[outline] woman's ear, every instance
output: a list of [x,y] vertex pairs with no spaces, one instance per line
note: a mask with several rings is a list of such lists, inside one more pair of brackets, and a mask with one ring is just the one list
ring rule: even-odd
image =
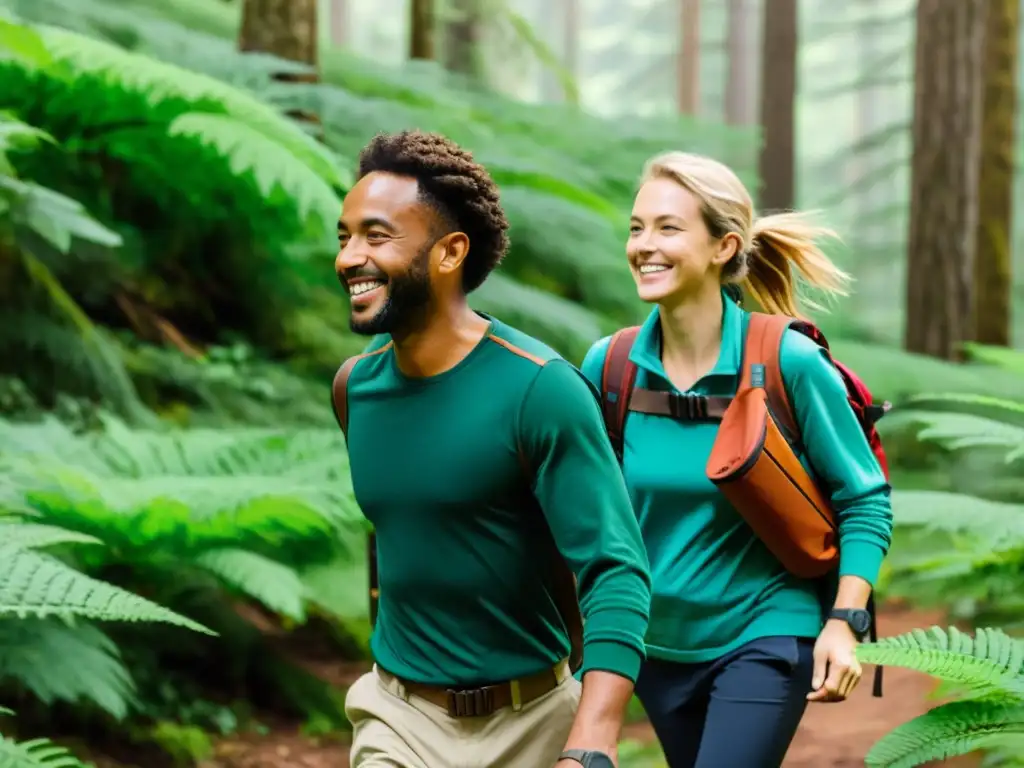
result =
[[718,250],[711,262],[718,266],[723,266],[736,256],[738,255],[742,246],[742,241],[738,234],[734,233],[728,233],[718,241]]

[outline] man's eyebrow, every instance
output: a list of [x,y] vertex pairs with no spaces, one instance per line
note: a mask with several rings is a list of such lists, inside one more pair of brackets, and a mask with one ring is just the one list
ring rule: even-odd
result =
[[[373,227],[377,227],[388,230],[390,232],[394,232],[395,228],[393,224],[385,219],[378,217],[370,217],[360,221],[357,229],[368,229]],[[339,219],[338,224],[338,233],[347,232],[350,228],[343,220]]]

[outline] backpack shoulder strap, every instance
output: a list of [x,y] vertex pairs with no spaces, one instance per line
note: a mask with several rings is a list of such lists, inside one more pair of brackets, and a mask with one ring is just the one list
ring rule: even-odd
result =
[[[350,357],[343,362],[334,377],[331,394],[332,408],[337,422],[347,442],[348,416],[348,382],[357,363],[364,358],[385,352],[393,345],[390,340],[383,346],[377,349]],[[369,532],[367,543],[367,552],[369,584],[369,612],[371,628],[375,625],[379,598],[379,584],[375,533]]]
[[348,382],[357,363],[364,358],[380,354],[391,348],[393,342],[389,341],[385,344],[374,350],[351,356],[344,361],[336,373],[333,381],[331,394],[332,404],[332,409],[339,427],[347,440],[348,418],[348,409],[347,390]]
[[619,330],[611,337],[602,367],[601,385],[602,411],[607,432],[617,455],[621,459],[623,451],[625,421],[637,373],[637,366],[628,358],[640,329],[638,325]]
[[744,347],[741,372],[740,391],[750,387],[752,366],[761,365],[764,369],[764,386],[769,407],[776,422],[791,441],[799,440],[800,431],[790,404],[783,380],[780,362],[781,341],[786,331],[796,320],[788,316],[751,312]]

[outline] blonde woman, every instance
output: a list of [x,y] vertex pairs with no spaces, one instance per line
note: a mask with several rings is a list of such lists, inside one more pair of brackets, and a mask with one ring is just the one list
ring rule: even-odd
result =
[[[790,328],[783,337],[779,359],[783,382],[801,435],[802,459],[830,498],[839,522],[840,562],[837,573],[820,580],[801,579],[786,571],[704,473],[718,426],[713,420],[681,420],[632,409],[622,432],[623,470],[649,555],[653,584],[647,655],[635,688],[673,768],[779,767],[809,701],[842,701],[862,676],[853,651],[865,632],[865,608],[890,543],[892,522],[887,479],[847,398],[847,389],[827,353],[812,340]],[[706,157],[673,151],[650,160],[645,168],[632,212],[626,255],[641,299],[655,306],[634,339],[628,359],[636,366],[635,388],[730,398],[736,393],[749,314],[736,302],[742,287],[767,312],[800,317],[793,272],[827,293],[841,293],[847,278],[821,251],[815,241],[830,234],[793,212],[756,218],[748,191],[729,167]],[[599,389],[610,336],[592,346],[581,369]]]

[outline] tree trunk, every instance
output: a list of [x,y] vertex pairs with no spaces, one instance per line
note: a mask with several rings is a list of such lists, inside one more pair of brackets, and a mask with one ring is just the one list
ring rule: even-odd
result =
[[480,79],[484,73],[480,56],[480,45],[483,25],[479,0],[448,0],[450,6],[449,11],[451,15],[444,23],[444,65],[447,70],[474,79]]
[[331,42],[334,46],[341,47],[347,43],[348,36],[349,16],[348,0],[330,0],[330,38]]
[[978,183],[978,216],[974,276],[974,340],[985,344],[1010,346],[1012,279],[1011,261],[1013,221],[1013,195],[1017,88],[1016,84],[1019,38],[1020,0],[988,0],[982,78],[981,156]]
[[905,343],[908,350],[954,361],[961,358],[960,344],[972,337],[972,283],[976,233],[981,111],[981,64],[985,22],[984,6],[990,0],[919,0],[917,8],[912,162]]
[[[244,52],[254,52],[270,54],[280,58],[309,65],[313,71],[304,74],[280,73],[273,75],[274,79],[281,82],[319,83],[318,64],[318,0],[244,0],[239,38],[239,51]],[[286,113],[291,117],[314,127],[314,133],[322,139],[322,129],[318,116],[304,110],[291,110]]]
[[761,186],[758,203],[761,209],[770,211],[791,209],[795,202],[795,188],[794,119],[797,82],[797,43],[798,13],[797,0],[772,0],[764,4],[760,102],[761,125],[763,133],[759,163]]
[[[858,60],[857,74],[858,79],[870,81],[857,90],[854,141],[859,142],[867,139],[884,126],[881,117],[886,111],[879,108],[882,97],[880,88],[870,82],[878,79],[881,74],[878,61],[885,48],[884,42],[880,37],[876,19],[878,15],[886,13],[883,0],[860,0],[860,6],[866,18],[858,26],[856,34],[856,48]],[[877,184],[873,189],[860,189],[855,193],[852,207],[856,214],[856,230],[858,242],[869,247],[874,247],[887,239],[884,225],[880,227],[877,221],[870,221],[868,215],[879,207],[882,191]],[[879,151],[876,146],[849,153],[846,182],[851,188],[877,168]],[[891,199],[895,195],[885,195]]]
[[410,0],[409,45],[409,59],[435,60],[435,7],[434,0]]
[[678,109],[681,114],[696,115],[700,112],[700,92],[699,88],[701,44],[700,27],[700,0],[680,0],[680,46],[678,56]]
[[754,89],[752,60],[755,50],[755,42],[753,32],[753,10],[750,0],[728,0],[727,13],[727,80],[725,90],[725,119],[728,124],[739,126],[752,125],[756,119]]

